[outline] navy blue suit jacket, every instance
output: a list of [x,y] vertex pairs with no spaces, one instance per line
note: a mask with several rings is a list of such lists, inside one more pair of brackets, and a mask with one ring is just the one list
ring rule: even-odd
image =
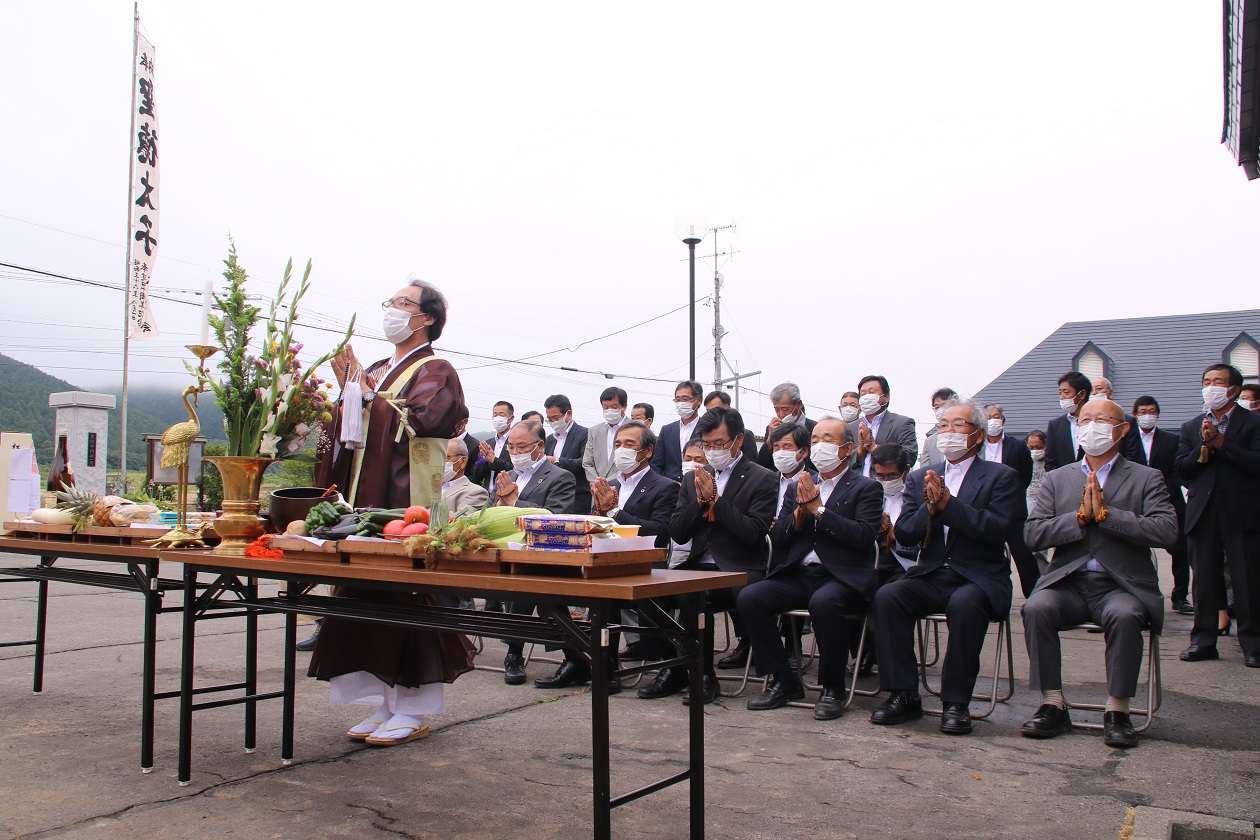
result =
[[868,600],[873,597],[877,584],[875,540],[882,522],[883,490],[878,482],[864,477],[850,469],[835,487],[825,503],[825,511],[821,519],[807,514],[800,531],[794,530],[794,515],[797,505],[797,484],[789,487],[771,535],[776,563],[769,573],[769,577],[801,561],[811,552],[816,552],[823,565],[833,577],[849,586]]
[[1125,458],[1138,464],[1148,466],[1161,472],[1170,496],[1173,506],[1177,513],[1180,521],[1184,521],[1186,503],[1181,487],[1181,480],[1176,468],[1176,457],[1179,443],[1178,434],[1163,429],[1155,428],[1152,442],[1151,455],[1148,460],[1139,437],[1135,455],[1130,459],[1126,454]]
[[[931,530],[927,546],[922,546],[917,564],[907,572],[907,577],[921,576],[937,570],[945,564],[985,592],[995,617],[1009,614],[1012,602],[1011,564],[1006,555],[1006,536],[1024,512],[1026,503],[1017,473],[1005,465],[986,462],[978,458],[970,466],[957,494],[934,517],[930,517],[924,498],[924,480],[929,469],[943,476],[945,463],[941,462],[913,472],[909,478],[901,514],[894,528],[895,539],[905,546],[920,545]],[[948,540],[944,534],[944,526],[949,526]]]
[[691,554],[680,568],[695,568],[707,549],[722,571],[751,573],[759,576],[764,572],[767,560],[765,538],[774,515],[778,496],[778,473],[764,469],[744,456],[737,464],[715,506],[715,519],[711,523],[700,514],[697,502],[694,473],[685,475],[679,488],[675,509],[670,520],[669,535],[677,543],[692,542]]
[[665,477],[677,482],[681,481],[682,475],[682,470],[681,466],[683,457],[682,446],[680,439],[681,420],[677,420],[662,427],[657,434],[657,441],[654,451],[651,466],[653,470]]
[[556,465],[573,475],[577,486],[576,490],[575,511],[582,514],[589,513],[592,509],[592,499],[590,487],[582,462],[582,457],[588,440],[588,429],[573,422],[569,430],[561,453],[554,452],[556,440],[553,434],[547,436],[543,454],[556,457]]
[[1244,532],[1254,533],[1260,529],[1260,518],[1255,514],[1260,508],[1260,416],[1236,405],[1231,412],[1221,448],[1212,450],[1207,464],[1200,464],[1198,460],[1202,444],[1201,427],[1205,415],[1200,414],[1182,424],[1176,461],[1177,470],[1187,489],[1185,532],[1190,534],[1210,501],[1215,495],[1229,518]]
[[[621,525],[639,525],[639,535],[656,537],[656,548],[667,548],[669,544],[669,525],[678,495],[678,483],[658,474],[649,467],[641,477],[632,497],[621,509],[614,518]],[[618,489],[622,482],[619,477],[608,483]]]

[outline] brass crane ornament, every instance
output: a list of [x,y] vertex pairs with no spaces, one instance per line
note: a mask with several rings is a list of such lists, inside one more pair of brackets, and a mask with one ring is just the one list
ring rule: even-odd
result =
[[[151,545],[170,548],[206,547],[202,537],[207,523],[200,523],[195,530],[189,530],[187,522],[188,480],[190,453],[192,444],[200,434],[200,422],[194,406],[197,396],[203,391],[203,385],[187,386],[181,397],[190,420],[174,424],[164,432],[161,439],[163,450],[159,465],[161,469],[177,468],[178,496],[177,525],[163,536],[150,542]],[[201,360],[201,367],[204,372],[206,359],[218,349],[201,345],[190,345],[188,349]]]

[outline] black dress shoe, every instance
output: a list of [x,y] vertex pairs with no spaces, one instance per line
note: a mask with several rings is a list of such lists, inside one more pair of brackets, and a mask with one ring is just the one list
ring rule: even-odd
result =
[[763,693],[747,701],[747,709],[754,711],[769,710],[779,708],[791,702],[803,701],[805,696],[803,686],[795,680],[776,679]]
[[1072,726],[1068,710],[1053,704],[1042,704],[1032,718],[1023,724],[1021,728],[1021,735],[1032,738],[1045,739],[1069,732]]
[[717,664],[717,668],[727,670],[744,668],[747,663],[748,657],[750,650],[750,643],[740,638],[735,649],[726,656],[718,660]]
[[[701,695],[703,704],[707,705],[715,702],[720,693],[720,684],[716,676],[705,674],[702,679],[702,691]],[[683,705],[690,705],[690,696],[684,698]]]
[[534,687],[548,689],[564,688],[587,683],[590,679],[590,670],[588,666],[576,663],[570,660],[565,660],[553,674],[547,677],[539,678],[534,681]]
[[504,682],[508,685],[520,685],[526,682],[526,673],[524,661],[522,655],[510,653],[505,656],[504,665]]
[[1253,668],[1260,668],[1260,652],[1245,653],[1245,658],[1244,660],[1246,667]]
[[1139,742],[1128,712],[1104,712],[1103,729],[1103,739],[1105,744],[1111,747],[1126,748],[1137,746]]
[[1180,661],[1194,662],[1219,659],[1219,654],[1218,649],[1214,646],[1204,646],[1195,644],[1191,644],[1179,654]]
[[1231,622],[1227,622],[1227,623],[1223,628],[1219,628],[1217,633],[1218,637],[1226,637],[1231,636],[1232,632],[1231,626]]
[[940,731],[947,734],[959,735],[971,733],[973,728],[971,718],[967,704],[961,703],[944,703],[940,727]]
[[873,644],[864,649],[862,659],[858,669],[858,676],[866,676],[871,675],[876,663],[876,656]]
[[295,650],[303,652],[309,652],[314,650],[320,631],[322,625],[322,621],[316,621],[314,632],[306,638],[298,641],[295,645]]
[[1172,605],[1174,611],[1183,615],[1193,615],[1194,611],[1193,607],[1187,600],[1181,600],[1179,601],[1174,601]]
[[657,699],[667,697],[685,690],[688,684],[687,674],[685,670],[665,668],[660,670],[655,678],[648,684],[639,688],[636,695],[643,699]]
[[619,653],[619,657],[624,660],[631,661],[640,661],[644,658],[641,653],[640,642],[629,642]]
[[923,714],[921,697],[917,692],[904,690],[893,691],[889,699],[871,713],[870,721],[875,724],[886,725],[900,724],[913,719],[921,718]]
[[832,720],[841,717],[844,711],[843,703],[839,696],[844,693],[843,688],[824,687],[822,693],[814,707],[813,713],[815,720]]

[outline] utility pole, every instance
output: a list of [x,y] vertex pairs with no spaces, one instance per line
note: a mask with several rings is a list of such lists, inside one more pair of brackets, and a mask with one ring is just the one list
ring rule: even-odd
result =
[[722,362],[723,358],[721,346],[722,338],[726,333],[722,326],[720,311],[721,289],[724,278],[719,269],[719,257],[736,254],[738,251],[718,252],[718,232],[725,230],[733,230],[737,227],[733,222],[727,225],[709,228],[714,234],[713,242],[714,250],[712,256],[714,260],[714,326],[713,330],[714,346],[714,375],[713,384],[716,389],[723,379],[722,372]]

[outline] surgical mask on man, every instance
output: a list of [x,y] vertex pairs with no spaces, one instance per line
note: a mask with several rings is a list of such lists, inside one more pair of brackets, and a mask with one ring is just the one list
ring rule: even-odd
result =
[[694,471],[698,469],[702,469],[704,465],[698,461],[682,461],[682,474],[684,475],[688,472]]
[[794,450],[779,450],[772,453],[772,458],[775,468],[781,473],[786,474],[792,472],[802,463],[798,457],[798,452]]
[[1075,398],[1063,398],[1059,400],[1060,408],[1065,412],[1070,413],[1076,410],[1077,403]]
[[970,448],[969,435],[964,433],[948,432],[939,432],[937,436],[937,446],[942,455],[948,460],[955,460],[962,457]]
[[719,472],[726,469],[733,462],[734,458],[729,448],[714,450],[706,450],[706,455],[710,464],[715,470]]
[[1213,385],[1202,388],[1203,401],[1210,411],[1217,411],[1225,407],[1229,403],[1228,394],[1228,388],[1225,386]]
[[679,417],[686,420],[695,415],[696,409],[692,402],[686,402],[680,401],[675,403],[675,408]]
[[902,477],[897,477],[892,479],[878,479],[883,489],[884,496],[887,498],[893,498],[904,490],[905,482]]
[[634,471],[639,465],[638,458],[639,452],[625,447],[614,449],[613,458],[613,464],[620,474],[628,474]]
[[396,345],[402,343],[412,336],[415,331],[408,325],[413,314],[399,309],[391,308],[386,310],[383,316],[383,329],[385,336],[391,343]]
[[801,413],[794,413],[793,414],[780,418],[781,424],[799,424],[801,419]]
[[558,434],[563,431],[567,427],[568,423],[563,417],[553,421],[548,421],[554,433]]
[[839,445],[828,442],[820,442],[812,444],[810,457],[817,469],[822,473],[831,473],[840,467],[842,463],[839,453]]
[[622,410],[618,409],[609,408],[602,411],[602,415],[605,421],[610,425],[619,425],[624,415]]
[[997,436],[1001,434],[1004,428],[1004,420],[997,418],[987,420],[986,427],[987,434],[991,436]]
[[839,412],[840,417],[845,423],[850,423],[858,419],[859,413],[859,408],[855,406],[848,405],[840,407]]
[[1108,395],[1104,393],[1098,393],[1094,394],[1090,394],[1089,401],[1093,401],[1104,400],[1109,399]]
[[1034,461],[1040,461],[1044,460],[1045,454],[1045,450],[1030,450],[1030,455]]
[[524,453],[515,453],[510,456],[514,471],[520,472],[530,467],[534,462],[532,451]]
[[1107,424],[1091,421],[1080,425],[1077,436],[1079,446],[1087,455],[1096,457],[1104,454],[1116,443],[1113,434],[1114,426]]
[[495,415],[491,418],[491,423],[497,434],[501,435],[509,428],[509,420],[507,417]]
[[876,394],[864,394],[859,397],[859,406],[862,413],[869,416],[880,410],[880,397]]
[[443,483],[448,483],[454,480],[456,476],[456,472],[452,463],[448,461],[445,464],[443,476]]
[[1157,424],[1158,416],[1153,414],[1144,414],[1137,416],[1136,420],[1139,427],[1142,431],[1149,431],[1155,428]]
[[946,405],[942,404],[941,406],[934,408],[934,413],[935,417],[938,422],[943,418],[945,413],[947,409]]

